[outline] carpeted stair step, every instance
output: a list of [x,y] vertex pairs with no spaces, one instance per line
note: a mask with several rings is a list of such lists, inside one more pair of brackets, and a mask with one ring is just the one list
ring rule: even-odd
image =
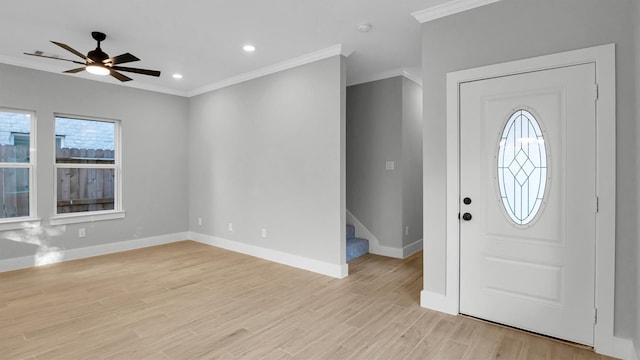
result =
[[346,257],[347,262],[363,255],[367,254],[369,251],[369,243],[367,239],[357,238],[354,237],[347,239],[346,248],[347,246]]
[[346,239],[350,239],[355,238],[355,226],[351,224],[347,224],[346,227]]
[[369,243],[367,239],[357,238],[355,232],[355,226],[351,224],[346,224],[346,261],[352,260],[368,253],[369,253]]

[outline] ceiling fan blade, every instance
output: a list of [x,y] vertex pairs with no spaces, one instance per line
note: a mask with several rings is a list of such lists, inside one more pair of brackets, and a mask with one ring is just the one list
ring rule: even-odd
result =
[[23,53],[26,55],[34,56],[39,57],[53,59],[66,61],[84,65],[85,63],[78,61],[52,56],[44,55],[36,53]]
[[53,41],[50,41],[53,43],[76,55],[80,57],[85,60],[89,60],[85,55],[76,50],[65,44]]
[[110,71],[110,75],[119,80],[122,82],[131,81],[132,79],[112,69]]
[[85,67],[80,67],[82,68],[77,68],[65,71],[63,72],[66,73],[77,73],[85,70]]
[[112,66],[112,69],[122,71],[135,73],[159,77],[161,73],[160,71],[143,69],[133,68],[118,66]]
[[104,61],[104,63],[110,63],[114,65],[119,64],[137,61],[141,60],[140,59],[133,55],[129,53],[125,53],[111,58]]

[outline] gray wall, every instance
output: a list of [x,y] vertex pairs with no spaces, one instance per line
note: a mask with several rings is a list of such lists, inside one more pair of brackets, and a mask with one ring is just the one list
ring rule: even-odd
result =
[[612,1],[590,0],[505,0],[493,4],[426,23],[422,25],[423,45],[424,136],[424,225],[425,236],[424,287],[430,291],[444,293],[445,283],[445,218],[442,210],[445,206],[446,182],[446,73],[469,68],[609,43],[617,43],[617,195],[615,327],[616,335],[629,338],[635,334],[637,307],[637,251],[638,231],[636,151],[635,90],[634,35],[632,4],[631,0]]
[[[187,154],[186,147],[188,102],[186,98],[166,95],[13,66],[0,64],[0,107],[16,108],[36,111],[38,215],[43,219],[43,231],[0,232],[0,259],[34,255],[38,248],[22,241],[37,241],[52,247],[72,249],[128,240],[183,232],[188,230],[187,213],[187,190],[184,181],[187,170]],[[122,127],[123,177],[123,206],[127,218],[121,219],[52,227],[46,226],[54,211],[54,113],[60,113],[121,120]],[[87,238],[78,239],[78,227],[86,228]],[[21,241],[9,240],[8,237],[21,239]]]
[[[635,81],[636,99],[640,92],[640,64],[640,1],[634,1],[634,10],[635,29],[634,33],[635,37],[635,67],[636,71],[635,76]],[[636,305],[635,320],[636,320],[634,341],[637,354],[640,356],[640,306]],[[636,295],[635,302],[640,304],[640,267],[636,262]],[[637,138],[640,139],[640,126],[637,125],[640,121],[640,101],[636,101],[636,126]],[[636,260],[640,260],[640,238],[640,234],[638,234],[636,245]],[[636,180],[640,180],[640,157],[639,155],[636,159],[636,163],[638,174]],[[638,141],[637,146],[636,154],[640,154],[640,141]],[[640,208],[640,191],[638,191],[638,208]],[[638,213],[639,218],[636,224],[640,224],[640,210]],[[640,184],[635,185],[640,187]]]
[[402,87],[402,107],[403,115],[402,144],[403,159],[402,163],[403,179],[403,225],[408,228],[408,233],[403,233],[403,246],[407,246],[423,238],[423,193],[422,184],[423,180],[422,173],[423,169],[422,154],[422,133],[423,129],[422,120],[422,87],[409,79],[403,78]]
[[[422,90],[420,86],[408,79],[400,76],[347,87],[347,209],[380,241],[380,245],[400,249],[422,238]],[[395,170],[386,170],[386,161],[395,161]],[[405,226],[409,226],[409,233],[405,237]]]
[[[245,82],[191,98],[189,120],[189,218],[191,230],[203,234],[240,242],[335,264],[344,264],[344,114],[344,57],[337,56]],[[261,237],[261,228],[267,228],[267,239]],[[228,223],[233,223],[233,231],[228,231]],[[196,221],[202,217],[202,226]]]
[[[402,76],[347,87],[347,209],[380,241],[380,245],[398,248],[402,247],[403,230],[403,206],[402,190],[403,186],[402,145]],[[395,161],[395,170],[386,170],[386,161]]]

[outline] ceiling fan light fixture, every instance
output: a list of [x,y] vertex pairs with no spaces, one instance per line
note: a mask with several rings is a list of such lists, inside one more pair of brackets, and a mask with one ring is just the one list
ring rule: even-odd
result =
[[99,75],[101,76],[108,75],[110,74],[110,70],[104,66],[95,64],[91,64],[86,66],[86,71],[95,75]]
[[121,66],[123,64],[141,60],[128,52],[110,58],[100,47],[100,42],[106,39],[106,34],[95,31],[92,34],[93,39],[97,41],[97,47],[86,55],[63,43],[52,41],[51,42],[56,45],[83,59],[84,61],[65,59],[54,56],[45,55],[41,52],[25,53],[27,55],[49,58],[66,61],[82,65],[82,67],[71,69],[63,72],[73,74],[87,70],[85,71],[101,76],[110,75],[120,81],[125,82],[133,80],[133,79],[122,74],[121,72],[130,72],[150,76],[159,77],[161,72],[157,70],[144,69]]

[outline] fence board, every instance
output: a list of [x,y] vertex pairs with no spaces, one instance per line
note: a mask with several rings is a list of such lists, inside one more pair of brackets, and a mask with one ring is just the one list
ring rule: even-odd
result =
[[[114,196],[113,169],[84,169],[71,169],[78,171],[72,172],[72,176],[64,179],[70,183],[70,192],[59,194],[57,203],[58,213],[109,210],[114,209]],[[63,163],[114,163],[113,156],[115,151],[96,149],[71,149],[68,151],[60,150],[58,160]]]
[[[58,168],[56,175],[57,213],[82,212],[88,211],[109,210],[114,209],[114,169],[94,169]],[[0,168],[0,218],[20,216],[29,216],[29,178],[28,169]],[[69,164],[88,163],[98,164],[103,163],[114,164],[114,150],[58,148],[56,152],[56,162],[60,164],[69,163]],[[29,161],[29,148],[25,146],[2,145],[0,149],[0,161],[10,163]]]

